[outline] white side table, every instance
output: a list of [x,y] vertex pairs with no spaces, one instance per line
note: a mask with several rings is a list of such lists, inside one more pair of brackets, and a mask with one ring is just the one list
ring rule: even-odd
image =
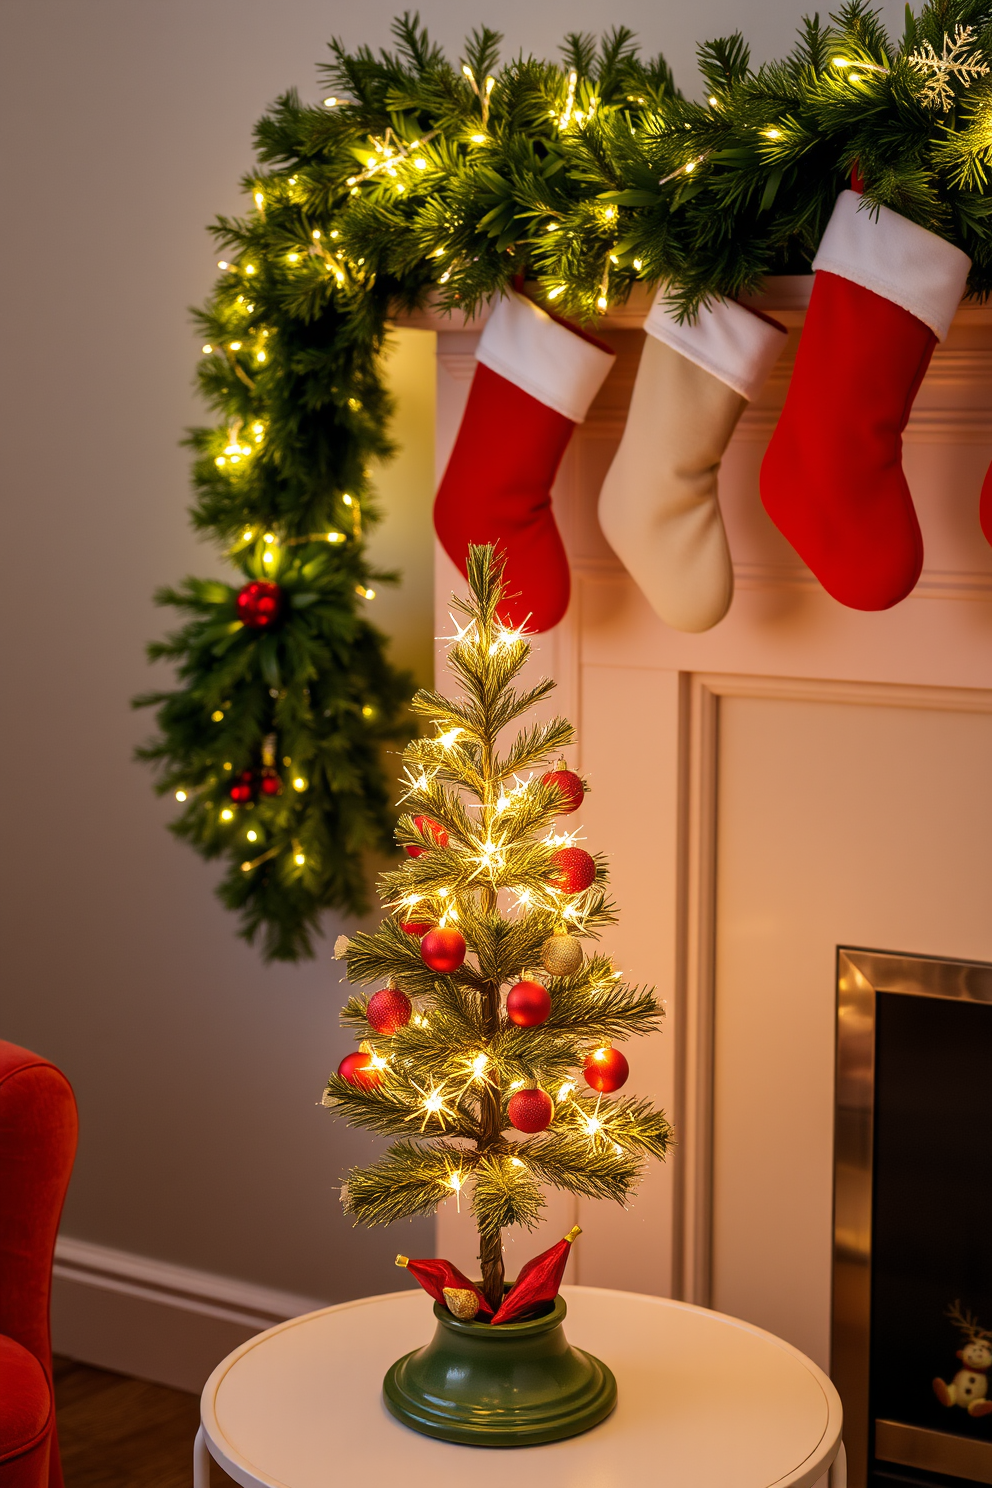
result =
[[215,1369],[202,1392],[200,1428],[194,1449],[194,1488],[209,1486],[209,1453],[242,1488],[315,1488],[362,1483],[420,1488],[505,1488],[508,1472],[525,1470],[544,1488],[773,1488],[811,1488],[831,1467],[831,1488],[845,1488],[841,1401],[829,1378],[798,1350],[767,1332],[722,1314],[656,1297],[595,1288],[565,1287],[567,1338],[606,1361],[617,1376],[620,1404],[607,1422],[571,1440],[526,1448],[478,1448],[438,1442],[405,1428],[387,1413],[381,1399],[382,1376],[396,1358],[430,1339],[435,1325],[431,1301],[420,1289],[367,1298],[315,1312],[274,1327],[239,1347]]

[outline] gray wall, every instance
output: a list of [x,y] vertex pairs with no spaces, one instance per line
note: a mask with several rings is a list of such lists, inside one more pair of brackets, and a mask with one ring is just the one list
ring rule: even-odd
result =
[[[149,720],[129,713],[128,697],[150,683],[142,645],[164,625],[148,598],[157,585],[217,563],[186,528],[186,454],[176,446],[183,427],[201,417],[190,389],[196,346],[185,310],[209,291],[216,259],[203,226],[218,212],[239,210],[238,178],[251,161],[250,128],[269,100],[290,84],[318,98],[314,69],[329,35],[380,44],[399,0],[368,0],[360,6],[281,0],[6,0],[0,106],[4,112],[3,428],[4,682],[2,852],[3,978],[0,1035],[52,1056],[76,1085],[83,1135],[64,1228],[75,1237],[333,1300],[393,1286],[392,1253],[431,1245],[429,1226],[369,1236],[351,1230],[335,1200],[340,1173],[369,1146],[315,1107],[324,1076],[347,1046],[336,1026],[340,972],[328,954],[338,923],[315,964],[264,969],[210,893],[216,874],[163,830],[171,809],[151,796],[147,774],[129,759]],[[472,4],[427,0],[420,8],[440,40],[455,50],[464,31],[484,20],[505,30],[508,47],[553,53],[563,31],[628,21],[651,50],[663,47],[688,87],[697,39],[744,26],[759,56],[786,49],[802,7],[761,0],[701,0],[693,6],[647,0]],[[425,674],[430,662],[430,338],[409,334],[397,354],[396,380],[403,402],[404,464],[383,482],[394,515],[379,541],[379,556],[406,571],[403,590],[383,601],[379,616],[397,636],[397,656]]]

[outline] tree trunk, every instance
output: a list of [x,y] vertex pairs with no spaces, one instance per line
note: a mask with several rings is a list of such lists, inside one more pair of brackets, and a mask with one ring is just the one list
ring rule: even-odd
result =
[[504,1287],[504,1267],[500,1231],[494,1236],[480,1235],[480,1258],[482,1273],[482,1292],[494,1313],[502,1303]]
[[[500,1230],[494,1236],[480,1235],[481,1290],[493,1312],[502,1304],[504,1289],[504,1268]],[[480,1099],[480,1135],[475,1147],[480,1154],[497,1151],[504,1147],[501,1129],[501,1095],[498,1077],[493,1077],[483,1089]],[[486,1040],[492,1041],[499,1032],[501,1017],[500,982],[488,983],[481,995]],[[492,743],[488,742],[484,750],[484,774],[488,789],[486,801],[490,806],[494,792]],[[480,897],[481,906],[489,914],[496,913],[498,896],[490,885],[484,885]]]

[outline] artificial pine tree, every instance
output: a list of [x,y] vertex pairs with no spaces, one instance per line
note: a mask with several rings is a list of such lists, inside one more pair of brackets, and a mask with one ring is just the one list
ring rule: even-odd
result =
[[549,679],[522,693],[512,687],[530,652],[525,638],[498,619],[504,592],[501,563],[487,546],[469,549],[470,601],[454,603],[464,622],[449,649],[449,667],[463,689],[458,700],[421,690],[412,705],[435,731],[407,746],[405,810],[396,830],[408,859],[381,878],[381,895],[389,914],[375,933],[355,935],[343,948],[351,981],[381,985],[371,998],[351,997],[341,1015],[362,1042],[329,1080],[323,1101],[353,1123],[398,1140],[370,1167],[352,1170],[342,1192],[344,1208],[363,1224],[380,1224],[435,1211],[440,1202],[469,1193],[479,1233],[482,1292],[494,1311],[504,1295],[501,1229],[514,1223],[533,1228],[544,1205],[542,1183],[588,1197],[626,1201],[639,1179],[647,1156],[665,1157],[672,1133],[665,1115],[637,1097],[609,1098],[626,1080],[626,1059],[609,1041],[656,1030],[663,1012],[650,990],[626,986],[607,955],[582,949],[617,917],[605,889],[606,865],[559,831],[559,818],[581,805],[584,783],[563,765],[547,768],[573,740],[572,726],[560,717],[505,734],[554,689]]

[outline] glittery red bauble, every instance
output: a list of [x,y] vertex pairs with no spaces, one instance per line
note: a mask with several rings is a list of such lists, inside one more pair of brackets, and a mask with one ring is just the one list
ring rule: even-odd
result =
[[551,1098],[544,1090],[536,1089],[520,1089],[510,1097],[507,1107],[508,1119],[517,1130],[530,1134],[542,1131],[550,1125],[555,1110]]
[[412,1005],[410,1000],[400,988],[387,987],[373,994],[367,1006],[366,1015],[370,1027],[379,1034],[390,1036],[409,1023],[412,1013]]
[[262,794],[269,796],[277,796],[281,790],[281,781],[276,771],[270,768],[265,768],[262,772],[260,787]]
[[622,1052],[609,1046],[594,1051],[587,1058],[584,1065],[584,1078],[593,1089],[601,1093],[611,1093],[621,1088],[627,1081],[629,1074],[629,1064]]
[[248,583],[240,590],[236,598],[236,614],[246,627],[256,629],[266,629],[272,627],[280,617],[283,605],[283,592],[279,585],[271,582],[256,580]]
[[352,1085],[364,1089],[372,1089],[382,1081],[380,1072],[371,1067],[371,1055],[359,1050],[348,1054],[342,1059],[337,1072],[340,1077]]
[[567,847],[557,850],[552,856],[552,866],[549,878],[554,885],[568,893],[577,893],[588,888],[595,880],[596,866],[593,857],[583,849],[576,847]]
[[426,934],[421,943],[421,955],[425,964],[433,970],[446,974],[454,973],[464,962],[467,947],[464,938],[458,930],[447,927],[433,929]]
[[413,921],[400,921],[400,928],[404,933],[415,936],[423,936],[433,928],[431,922]]
[[583,802],[585,792],[581,779],[577,773],[563,769],[557,769],[542,775],[542,784],[557,786],[561,798],[560,813],[569,814],[577,810]]
[[238,779],[231,787],[229,793],[231,800],[238,804],[243,804],[252,800],[255,792],[255,780],[251,770],[243,771]]
[[541,984],[530,980],[521,980],[510,989],[507,997],[506,1010],[509,1020],[519,1027],[535,1027],[544,1023],[551,1013],[552,1001],[547,989]]
[[[422,834],[432,839],[436,846],[443,847],[448,846],[449,836],[443,826],[428,816],[420,815],[414,817],[414,823]],[[426,849],[418,844],[405,844],[405,851],[412,857],[419,857]]]

